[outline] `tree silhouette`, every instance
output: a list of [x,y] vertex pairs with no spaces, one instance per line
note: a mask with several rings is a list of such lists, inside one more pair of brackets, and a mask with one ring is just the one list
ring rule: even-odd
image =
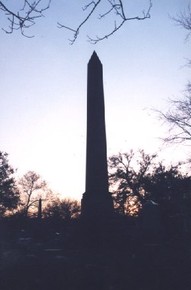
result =
[[165,166],[162,162],[154,162],[156,154],[152,155],[146,154],[142,149],[136,155],[131,149],[130,153],[120,153],[109,158],[110,178],[110,188],[113,193],[116,208],[122,215],[138,215],[141,208],[147,200],[152,200],[161,206],[165,208],[167,205],[173,207],[176,212],[180,214],[181,208],[186,201],[190,200],[191,176],[181,171],[182,164],[180,163],[176,165]]
[[190,176],[186,173],[182,173],[181,170],[181,163],[167,167],[162,164],[162,162],[160,162],[156,165],[155,165],[153,169],[151,174],[147,177],[149,181],[145,182],[146,188],[153,200],[154,200],[158,203],[162,203],[164,201],[168,200],[175,201],[178,203],[182,201],[184,199],[189,196],[190,189],[191,183],[191,176]]
[[137,215],[137,209],[139,210],[143,201],[147,197],[148,193],[146,190],[145,185],[146,177],[149,173],[153,164],[153,160],[156,158],[156,154],[150,155],[145,153],[144,150],[139,150],[136,155],[132,149],[129,153],[120,153],[109,158],[109,163],[110,173],[109,177],[111,190],[114,189],[114,200],[117,208],[121,214],[126,214],[135,212]]
[[80,205],[78,201],[69,199],[64,199],[62,200],[58,198],[57,199],[48,204],[44,210],[43,211],[43,216],[46,218],[55,219],[53,220],[61,219],[67,221],[67,222],[71,220],[72,219],[79,217],[80,213]]
[[188,31],[187,38],[188,39],[190,37],[191,33],[191,7],[189,4],[188,7],[178,15],[176,16],[178,17],[173,17],[173,20],[181,27]]
[[[168,136],[164,138],[165,142],[177,143],[181,143],[190,142],[191,138],[191,83],[189,80],[184,91],[183,97],[175,99],[170,99],[169,105],[170,109],[168,109],[166,113],[158,110],[156,110],[161,120],[165,122],[169,127]],[[175,17],[172,18],[179,26],[183,28],[188,32],[186,39],[188,40],[191,34],[191,10],[190,5],[185,10]],[[191,66],[191,60],[188,60],[188,66]]]
[[47,185],[45,181],[41,179],[40,175],[36,173],[33,171],[28,171],[18,182],[19,190],[20,190],[22,205],[21,203],[21,208],[20,210],[27,216],[28,214],[30,209],[35,209],[38,207],[39,199],[43,199],[49,192]]
[[191,141],[191,83],[188,83],[187,87],[184,94],[183,98],[175,100],[170,100],[170,109],[166,112],[159,111],[155,110],[159,115],[160,119],[166,123],[169,127],[168,136],[164,138],[165,143],[166,142],[175,143],[186,143]]
[[19,202],[19,193],[15,180],[13,176],[14,173],[14,169],[9,165],[8,158],[8,154],[0,151],[0,213],[1,217],[6,211],[8,211],[12,210],[16,208]]
[[[102,36],[97,36],[94,38],[89,37],[89,41],[92,43],[96,43],[105,39],[106,39],[118,31],[127,21],[136,20],[144,20],[150,18],[150,13],[152,5],[151,0],[148,0],[148,5],[146,10],[142,9],[142,13],[135,15],[130,16],[126,1],[122,0],[98,0],[94,1],[90,1],[82,8],[85,15],[83,19],[75,29],[60,22],[57,23],[59,28],[63,28],[69,30],[73,35],[72,39],[70,40],[72,45],[74,43],[79,35],[80,31],[84,25],[88,23],[91,18],[96,14],[96,10],[100,9],[100,14],[98,11],[98,18],[102,20],[110,16],[114,18],[114,24],[108,33]],[[35,24],[38,19],[43,17],[46,10],[49,9],[52,1],[50,0],[24,0],[22,5],[18,4],[7,4],[6,1],[0,1],[0,11],[7,19],[9,23],[9,28],[3,28],[4,32],[11,34],[16,30],[20,30],[21,34],[28,37],[34,37],[26,34],[26,30]]]

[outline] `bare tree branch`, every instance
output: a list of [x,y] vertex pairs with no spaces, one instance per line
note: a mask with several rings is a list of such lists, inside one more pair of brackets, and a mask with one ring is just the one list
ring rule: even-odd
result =
[[[7,19],[9,23],[8,28],[1,28],[8,34],[12,34],[16,30],[20,30],[21,34],[27,37],[33,37],[33,35],[29,36],[26,32],[27,29],[36,24],[36,20],[44,16],[43,12],[50,8],[51,0],[23,0],[23,5],[19,9],[9,8],[8,4],[4,1],[0,1],[0,12],[4,14]],[[96,36],[95,38],[88,36],[89,41],[94,44],[98,42],[108,38],[118,31],[124,24],[125,22],[133,20],[144,20],[150,18],[150,13],[152,6],[152,0],[148,0],[148,7],[146,11],[142,11],[142,15],[136,15],[131,17],[127,15],[127,8],[124,6],[127,1],[123,0],[105,0],[105,3],[108,5],[106,11],[101,12],[101,14],[98,14],[98,19],[102,20],[110,16],[114,18],[114,25],[109,32],[102,36]],[[104,4],[104,0],[93,0],[95,1],[90,1],[81,9],[87,13],[83,20],[81,22],[76,28],[57,22],[58,28],[63,28],[72,32],[73,36],[69,43],[73,44],[76,41],[83,26],[85,26],[95,12],[98,7],[103,10],[102,6],[100,4]]]
[[188,33],[186,39],[188,39],[190,37],[191,33],[191,7],[189,4],[187,8],[187,9],[182,12],[178,15],[176,16],[178,17],[172,17],[173,20],[180,26],[188,31]]
[[93,1],[91,2],[83,8],[83,10],[87,10],[91,5],[92,7],[86,18],[83,20],[77,28],[78,29],[73,29],[58,22],[58,28],[65,28],[70,30],[74,32],[74,35],[72,40],[70,40],[70,41],[72,45],[76,40],[79,34],[79,32],[81,28],[89,19],[95,10],[98,5],[100,4],[101,0],[96,1],[98,2]]
[[35,24],[36,19],[40,18],[44,16],[44,14],[43,14],[45,10],[49,9],[51,1],[52,0],[48,0],[48,3],[42,7],[42,2],[44,2],[43,0],[33,1],[24,0],[23,6],[17,11],[15,12],[14,10],[10,9],[1,1],[0,2],[0,11],[1,11],[6,15],[9,22],[9,27],[8,29],[2,28],[7,34],[11,34],[16,30],[20,30],[20,31],[22,35],[30,38],[34,36],[25,35],[25,30],[29,28]]
[[89,41],[93,44],[95,44],[99,42],[100,41],[107,39],[119,30],[127,21],[136,20],[144,20],[150,18],[150,11],[152,7],[152,3],[150,0],[149,5],[149,6],[146,12],[144,10],[142,16],[126,17],[122,1],[119,0],[119,4],[110,4],[113,5],[111,9],[107,12],[105,14],[101,15],[102,18],[106,16],[108,14],[114,9],[117,16],[118,16],[121,18],[118,24],[116,23],[118,22],[114,21],[114,27],[112,31],[107,34],[101,37],[97,36],[94,38],[88,36]]
[[[152,3],[151,0],[149,0],[149,5],[147,10],[142,12],[142,16],[138,16],[128,17],[126,16],[124,7],[123,2],[122,0],[107,0],[110,6],[108,10],[101,14],[99,14],[99,19],[102,19],[114,12],[115,16],[119,17],[119,24],[115,19],[113,29],[108,33],[103,36],[96,36],[96,38],[91,38],[93,37],[88,36],[90,43],[95,44],[100,41],[104,40],[108,38],[118,31],[124,24],[125,22],[133,20],[144,20],[150,18],[150,12],[152,7]],[[72,39],[70,41],[72,45],[76,40],[82,27],[90,18],[95,11],[98,6],[101,2],[101,0],[97,0],[99,1],[92,1],[83,8],[84,11],[89,9],[91,6],[91,8],[86,17],[79,25],[76,29],[67,26],[60,23],[58,23],[58,27],[67,29],[73,32],[74,34]]]
[[160,119],[166,122],[169,126],[169,135],[165,138],[164,139],[165,142],[174,143],[182,143],[186,141],[191,141],[191,89],[190,82],[187,86],[187,89],[185,93],[184,99],[178,100],[170,100],[170,102],[171,108],[166,112],[156,111],[158,114]]
[[[160,111],[156,110],[154,111],[158,113],[160,119],[167,123],[169,127],[168,136],[162,139],[166,142],[173,143],[182,143],[186,142],[191,141],[191,83],[188,82],[182,99],[174,100],[170,100],[170,107],[171,107],[168,111],[164,113]],[[188,31],[187,40],[191,34],[191,7],[189,4],[188,7],[176,17],[171,18],[180,26]],[[188,60],[188,66],[191,66],[191,60]]]

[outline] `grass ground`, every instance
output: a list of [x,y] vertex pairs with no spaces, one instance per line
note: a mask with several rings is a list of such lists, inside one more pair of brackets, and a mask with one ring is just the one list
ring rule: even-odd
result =
[[9,237],[9,241],[5,239],[1,241],[1,249],[0,256],[1,260],[0,269],[0,290],[97,290],[191,290],[191,262],[189,249],[190,245],[183,240],[173,240],[170,242],[163,241],[157,242],[144,241],[139,237],[129,239],[118,236],[113,239],[109,237],[112,241],[96,240],[96,235],[87,243],[87,237],[79,237],[79,232],[75,231],[70,231],[65,241],[61,234],[57,236],[41,236],[40,238],[24,239],[19,240],[18,235]]

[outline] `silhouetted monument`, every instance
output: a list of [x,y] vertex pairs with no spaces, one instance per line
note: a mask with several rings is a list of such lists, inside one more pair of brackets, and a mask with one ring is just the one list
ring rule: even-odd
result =
[[86,189],[81,202],[82,210],[82,217],[94,218],[111,216],[113,212],[113,202],[110,194],[108,190],[108,182],[107,159],[106,137],[105,124],[105,111],[104,102],[103,79],[102,65],[96,53],[94,51],[88,64],[88,72],[87,95],[87,130],[86,165]]

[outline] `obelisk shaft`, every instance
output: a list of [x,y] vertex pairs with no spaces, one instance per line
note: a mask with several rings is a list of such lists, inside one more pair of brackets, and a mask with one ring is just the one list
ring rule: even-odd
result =
[[87,137],[86,160],[86,192],[93,194],[100,194],[103,192],[108,192],[108,183],[107,160],[106,138],[105,125],[105,113],[104,102],[103,79],[102,65],[101,63],[95,52],[94,52],[88,64],[88,74],[87,97]]
[[113,212],[113,204],[111,196],[108,191],[108,181],[106,140],[105,119],[104,97],[103,84],[103,76],[102,65],[96,53],[94,52],[88,64],[88,74],[87,97],[87,130],[86,165],[86,189],[82,199],[81,206],[82,216],[92,220],[99,220],[110,216]]

